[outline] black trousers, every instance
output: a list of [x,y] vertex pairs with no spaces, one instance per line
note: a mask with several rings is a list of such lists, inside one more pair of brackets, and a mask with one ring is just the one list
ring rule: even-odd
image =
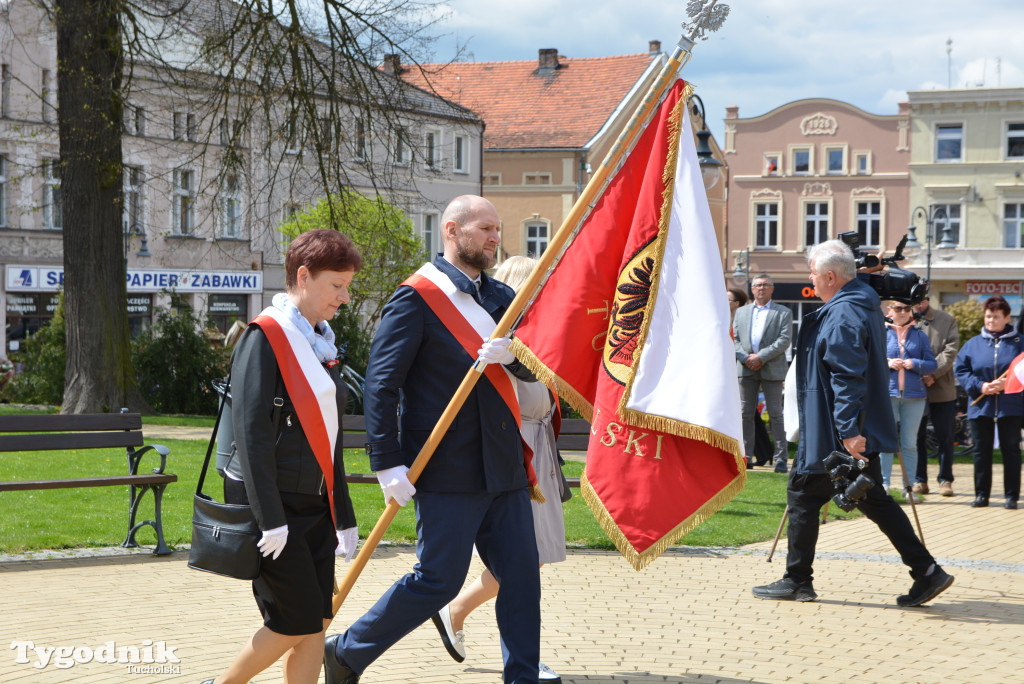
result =
[[974,461],[975,495],[990,497],[992,485],[992,462],[994,439],[994,432],[998,430],[1004,469],[1004,496],[1015,501],[1019,500],[1021,477],[1021,451],[1020,447],[1022,420],[1021,416],[1009,416],[996,419],[982,417],[971,419],[969,422],[975,446]]
[[938,445],[939,470],[937,481],[954,482],[952,469],[954,457],[954,435],[956,412],[956,400],[946,402],[929,402],[927,415],[922,419],[918,434],[918,458],[915,482],[927,483],[927,448],[926,444],[927,424],[931,422]]
[[[812,567],[819,530],[821,509],[835,492],[828,474],[798,474],[794,467],[788,480],[787,496],[789,511],[787,567],[786,576],[800,582],[813,580]],[[870,462],[863,472],[877,484],[867,491],[866,499],[857,506],[887,536],[915,577],[924,572],[934,563],[934,559],[917,536],[906,513],[888,494],[882,484],[881,470],[877,454],[865,454],[870,457]]]

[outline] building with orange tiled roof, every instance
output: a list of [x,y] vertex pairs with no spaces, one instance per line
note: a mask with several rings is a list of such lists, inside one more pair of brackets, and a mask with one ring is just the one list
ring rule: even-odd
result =
[[659,41],[650,41],[647,53],[593,58],[572,58],[559,55],[556,49],[540,49],[537,61],[473,62],[405,68],[391,55],[383,68],[476,113],[486,123],[483,141],[483,193],[494,203],[502,220],[504,256],[541,253],[570,210],[589,179],[592,167],[596,169],[667,59]]

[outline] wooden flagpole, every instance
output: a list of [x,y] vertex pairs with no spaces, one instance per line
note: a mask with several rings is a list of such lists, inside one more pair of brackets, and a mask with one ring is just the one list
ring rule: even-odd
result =
[[[595,204],[616,170],[634,145],[680,70],[688,62],[694,42],[714,21],[713,11],[718,0],[711,0],[710,4],[701,9],[689,37],[682,36],[673,52],[601,164],[584,189],[561,226],[541,256],[532,272],[495,328],[489,339],[504,337],[524,312],[553,264]],[[467,373],[409,470],[408,478],[414,485],[481,375],[485,366],[477,360]],[[400,508],[392,498],[351,564],[333,599],[333,613],[337,613]],[[725,18],[720,13],[712,31]]]

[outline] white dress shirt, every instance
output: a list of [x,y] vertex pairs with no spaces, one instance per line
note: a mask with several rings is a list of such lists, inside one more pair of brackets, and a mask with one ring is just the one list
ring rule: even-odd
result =
[[759,306],[755,303],[753,306],[751,325],[751,348],[754,353],[758,353],[771,304],[770,300],[763,306]]

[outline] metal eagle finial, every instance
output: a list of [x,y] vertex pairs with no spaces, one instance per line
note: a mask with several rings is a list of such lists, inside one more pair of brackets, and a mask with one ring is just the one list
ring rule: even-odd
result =
[[719,5],[716,0],[688,0],[686,10],[690,20],[682,24],[684,31],[689,31],[689,40],[694,41],[707,39],[706,32],[715,32],[722,26],[730,11],[729,5]]

